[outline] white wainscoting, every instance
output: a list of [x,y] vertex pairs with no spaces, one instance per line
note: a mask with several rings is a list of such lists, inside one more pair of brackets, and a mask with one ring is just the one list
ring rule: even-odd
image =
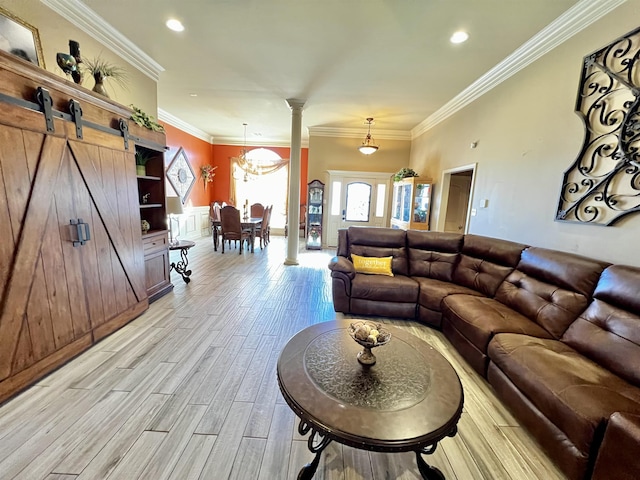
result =
[[195,207],[185,208],[185,212],[179,216],[179,232],[177,226],[177,221],[173,221],[174,234],[178,235],[179,239],[188,240],[186,239],[193,240],[210,235],[209,206],[199,206]]

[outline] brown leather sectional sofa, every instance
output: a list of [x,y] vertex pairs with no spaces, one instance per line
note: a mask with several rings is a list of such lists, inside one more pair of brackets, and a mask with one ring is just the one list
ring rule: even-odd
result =
[[[628,480],[640,478],[640,268],[616,265],[572,254],[487,237],[383,228],[352,227],[340,230],[337,254],[330,263],[334,307],[337,312],[416,319],[442,331],[469,364],[489,382],[499,396],[571,480]],[[392,256],[393,277],[355,273],[350,254],[372,257]]]

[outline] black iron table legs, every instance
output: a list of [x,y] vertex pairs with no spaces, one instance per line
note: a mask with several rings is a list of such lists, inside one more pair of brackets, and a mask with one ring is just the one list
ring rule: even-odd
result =
[[[298,427],[298,431],[301,435],[305,435],[311,431],[311,434],[307,441],[308,449],[315,454],[313,461],[303,466],[298,475],[297,480],[312,480],[318,468],[322,451],[331,443],[332,439],[319,432],[306,422],[301,419]],[[415,451],[418,470],[424,480],[445,480],[445,476],[439,469],[430,465],[423,459],[422,455],[432,455],[436,450],[438,443],[436,443]],[[448,436],[453,437],[458,432],[456,427]]]
[[430,454],[434,452],[437,444],[434,444],[430,452],[420,451],[416,451],[416,461],[419,471],[421,475],[424,480],[445,480],[444,476],[440,470],[426,463],[422,456],[423,453]]
[[181,260],[177,262],[170,262],[170,270],[175,270],[179,274],[180,274],[184,282],[188,284],[191,281],[190,276],[192,272],[188,267],[188,250],[196,244],[194,242],[186,241],[179,241],[176,245],[170,246],[170,250],[180,250],[180,254]]
[[311,430],[311,434],[308,439],[307,444],[310,451],[315,454],[313,461],[303,466],[298,475],[297,480],[311,480],[313,477],[318,467],[322,451],[331,443],[332,439],[324,435],[312,428],[309,424],[302,420],[301,420],[298,427],[298,431],[301,435],[305,435]]
[[[422,456],[423,455],[432,455],[436,450],[438,442],[427,446],[415,451],[416,455],[416,462],[420,473],[423,479],[428,480],[445,480],[445,477],[440,470],[426,463]],[[446,435],[453,438],[457,433],[457,426],[454,426],[451,432]]]

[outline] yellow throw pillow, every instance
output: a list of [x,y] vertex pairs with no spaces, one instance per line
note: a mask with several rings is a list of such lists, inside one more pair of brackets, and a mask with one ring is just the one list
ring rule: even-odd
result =
[[384,257],[365,257],[352,254],[351,256],[356,272],[368,274],[373,274],[390,276],[394,276],[392,269],[392,256]]

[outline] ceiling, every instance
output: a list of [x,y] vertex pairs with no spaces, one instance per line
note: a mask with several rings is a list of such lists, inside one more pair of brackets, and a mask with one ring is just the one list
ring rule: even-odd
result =
[[[366,134],[365,117],[375,117],[372,137],[410,138],[410,132],[575,4],[579,0],[182,0],[81,0],[91,9],[164,68],[158,79],[158,105],[163,112],[212,136],[214,143],[237,143],[243,141],[243,123],[247,123],[247,143],[266,145],[289,144],[291,131],[291,112],[284,99],[293,98],[306,100],[303,112],[303,141],[308,137],[308,128],[328,131]],[[456,29],[469,32],[469,41],[456,46],[448,41]],[[165,27],[166,20],[172,17],[181,20],[186,30],[177,34]]]

